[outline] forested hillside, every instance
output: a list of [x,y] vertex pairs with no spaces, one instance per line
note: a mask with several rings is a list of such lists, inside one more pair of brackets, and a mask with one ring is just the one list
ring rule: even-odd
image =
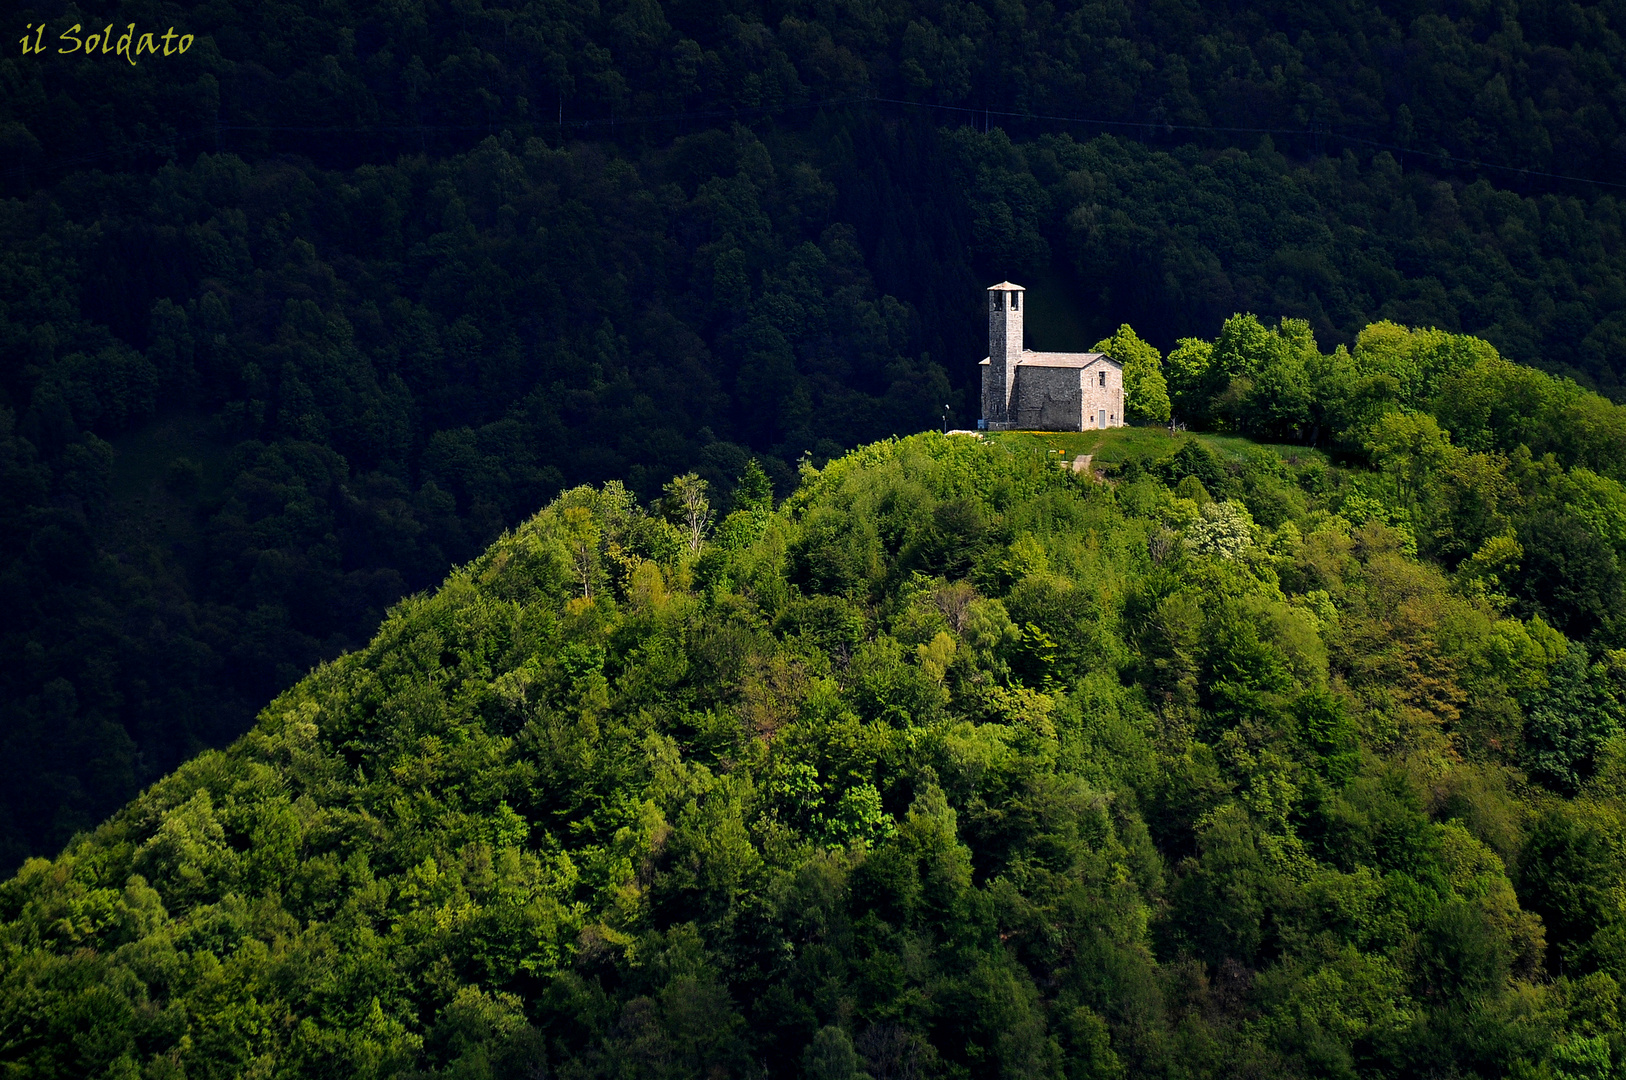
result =
[[[617,478],[647,502],[671,475],[696,470],[721,499],[750,457],[787,490],[805,453],[817,464],[866,441],[974,419],[983,285],[1006,277],[1033,285],[1039,343],[1081,348],[1125,321],[1165,351],[1186,335],[1208,338],[1236,311],[1303,319],[1327,349],[1379,319],[1480,335],[1512,359],[1618,395],[1626,367],[1626,276],[1617,185],[1623,160],[1621,14],[1610,4],[1236,6],[1107,4],[161,4],[141,0],[104,13],[46,3],[18,11],[19,26],[45,23],[45,52],[0,57],[0,608],[0,866],[53,851],[195,752],[244,732],[256,710],[317,663],[368,642],[390,604],[434,583],[565,488]],[[56,54],[58,33],[99,20],[196,34],[186,55],[124,58]],[[1292,437],[1328,448],[1331,428],[1309,422]]]
[[402,603],[367,647],[323,666],[269,704],[248,736],[191,760],[68,849],[0,886],[0,1064],[9,1076],[932,1077],[1466,1076],[1606,1080],[1626,1049],[1620,986],[1626,975],[1626,674],[1619,561],[1626,551],[1626,409],[1503,358],[1482,340],[1382,323],[1326,353],[1302,323],[1240,316],[1211,341],[1184,340],[1165,363],[1174,401],[1216,427],[1282,439],[1319,424],[1332,451],[1146,428],[1067,436],[925,434],[875,443],[815,468],[777,508],[767,475],[746,465],[729,514],[714,520],[697,476],[676,478],[652,507],[619,482],[571,488],[429,594]]
[[187,55],[141,61],[135,70],[81,55],[55,59],[73,22],[95,33],[102,13],[37,1],[17,10],[18,27],[45,22],[46,55],[10,58],[4,112],[8,180],[22,190],[79,168],[140,168],[200,144],[253,154],[288,150],[339,166],[464,148],[484,134],[550,135],[562,128],[633,127],[627,138],[647,143],[734,111],[768,113],[869,96],[1020,115],[1069,115],[1105,123],[1197,133],[1222,146],[1247,129],[1292,130],[1312,139],[1356,138],[1503,168],[1615,181],[1626,158],[1626,104],[1621,95],[1626,48],[1617,4],[1538,0],[1504,4],[1271,0],[1260,4],[1143,3],[1101,0],[1052,5],[951,0],[610,1],[603,4],[403,3],[384,7],[348,2],[225,5],[138,0],[120,5],[114,23],[198,35]]

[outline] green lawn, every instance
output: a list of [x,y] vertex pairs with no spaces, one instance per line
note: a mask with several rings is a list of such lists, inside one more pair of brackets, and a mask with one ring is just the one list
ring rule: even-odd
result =
[[1273,451],[1294,465],[1316,459],[1326,464],[1328,458],[1322,451],[1298,445],[1260,443],[1240,435],[1182,432],[1173,435],[1164,427],[1124,427],[1080,432],[1054,432],[1020,431],[991,433],[986,437],[1017,452],[1043,453],[1058,460],[1070,461],[1081,455],[1091,455],[1093,466],[1120,464],[1133,459],[1156,460],[1174,453],[1183,441],[1194,438],[1202,441],[1226,458],[1242,459],[1252,450],[1262,447]]

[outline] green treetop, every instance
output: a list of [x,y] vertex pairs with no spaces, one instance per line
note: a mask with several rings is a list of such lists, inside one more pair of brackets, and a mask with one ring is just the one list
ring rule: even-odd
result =
[[1161,369],[1161,354],[1157,348],[1139,338],[1128,323],[1121,325],[1112,336],[1096,343],[1092,351],[1104,352],[1123,365],[1126,419],[1131,422],[1166,423],[1171,417],[1171,406],[1167,385]]

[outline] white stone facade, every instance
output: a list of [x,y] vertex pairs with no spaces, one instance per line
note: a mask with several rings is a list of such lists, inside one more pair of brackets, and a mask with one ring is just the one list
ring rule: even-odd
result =
[[1006,281],[988,288],[989,356],[982,361],[982,419],[978,426],[988,430],[1037,430],[1072,431],[1125,426],[1122,365],[1103,353],[1044,353],[1023,349],[1024,288]]

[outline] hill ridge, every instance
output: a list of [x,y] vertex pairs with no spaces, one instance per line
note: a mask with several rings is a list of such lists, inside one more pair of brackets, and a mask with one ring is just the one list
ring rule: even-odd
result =
[[1626,655],[1510,614],[1474,574],[1448,575],[1415,555],[1419,539],[1366,491],[1382,475],[1254,447],[1131,428],[1113,436],[1112,485],[1063,467],[1011,435],[991,441],[927,434],[875,443],[813,469],[777,510],[758,496],[725,518],[697,553],[676,500],[652,514],[618,484],[570,490],[430,593],[397,604],[369,647],[322,666],[269,704],[248,736],[189,762],[54,861],[32,860],[0,889],[0,1057],[13,1074],[539,1075],[1136,1076],[1236,1062],[1404,1075],[1429,1060],[1511,1072],[1612,1055],[1615,913],[1564,899],[1617,872],[1621,831],[1616,687]]

